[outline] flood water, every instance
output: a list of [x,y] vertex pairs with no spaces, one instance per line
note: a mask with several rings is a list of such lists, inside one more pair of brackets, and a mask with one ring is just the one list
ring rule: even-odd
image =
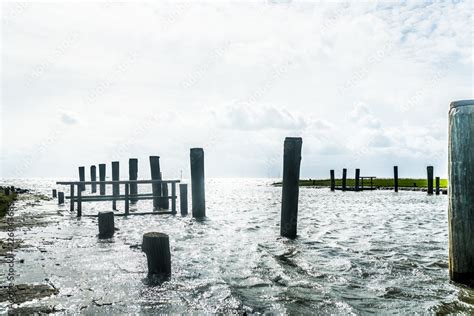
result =
[[[56,200],[44,201],[35,206],[20,200],[16,206],[17,220],[27,213],[46,214],[47,226],[20,228],[16,231],[16,238],[23,239],[25,247],[16,250],[16,260],[24,259],[24,263],[16,263],[17,277],[15,283],[53,283],[60,293],[40,301],[24,303],[31,306],[50,305],[64,313],[152,314],[157,313],[284,313],[293,314],[444,313],[455,312],[474,313],[474,292],[450,282],[448,277],[447,238],[447,196],[428,196],[422,192],[401,191],[332,192],[328,189],[300,188],[298,238],[292,241],[279,236],[281,188],[272,187],[270,179],[208,179],[206,185],[207,219],[198,222],[190,216],[184,217],[177,215],[156,215],[116,217],[114,222],[119,229],[111,240],[98,240],[97,218],[88,217],[76,218],[69,210],[69,205],[58,206]],[[142,235],[150,230],[169,234],[172,257],[172,279],[160,285],[148,284],[146,258],[140,247]],[[54,185],[54,180],[25,180],[11,183],[19,187],[34,189],[49,196]],[[111,202],[83,203],[83,215],[111,209]],[[151,211],[152,201],[141,201],[132,210]],[[5,280],[6,266],[2,265],[2,280]],[[151,188],[144,186],[139,190],[151,192]],[[118,203],[119,211],[123,213],[123,203]]]

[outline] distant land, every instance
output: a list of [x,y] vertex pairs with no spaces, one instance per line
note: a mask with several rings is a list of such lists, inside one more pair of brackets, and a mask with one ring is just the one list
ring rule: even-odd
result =
[[[412,178],[398,178],[398,186],[401,188],[414,187],[423,188],[427,188],[428,179]],[[330,187],[330,179],[301,179],[299,183],[300,186]],[[393,187],[393,183],[394,183],[392,178],[374,178],[372,184],[374,188],[382,188]],[[440,179],[440,188],[447,188],[448,183],[448,179]],[[355,179],[349,179],[348,177],[346,184],[349,188],[355,186]],[[335,179],[336,186],[342,186],[342,179]],[[364,180],[364,187],[370,187],[370,180]],[[273,184],[280,187],[282,182],[277,182]]]

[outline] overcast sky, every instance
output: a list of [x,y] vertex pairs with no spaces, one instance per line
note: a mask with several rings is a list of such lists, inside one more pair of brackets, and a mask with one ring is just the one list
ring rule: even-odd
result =
[[122,175],[127,173],[128,158],[139,158],[140,177],[149,178],[148,155],[160,155],[164,178],[177,178],[182,170],[185,177],[189,174],[189,147],[204,147],[207,173],[211,177],[277,177],[281,175],[284,136],[303,136],[302,178],[328,177],[330,168],[339,176],[344,166],[352,177],[354,168],[361,167],[361,175],[392,176],[392,165],[398,164],[400,177],[426,175],[426,165],[434,165],[436,175],[447,176],[447,112],[450,101],[473,98],[473,1],[368,1],[364,3],[279,1],[252,2],[113,3],[2,3],[1,57],[2,123],[1,178],[54,177],[77,177],[77,167],[120,160]]

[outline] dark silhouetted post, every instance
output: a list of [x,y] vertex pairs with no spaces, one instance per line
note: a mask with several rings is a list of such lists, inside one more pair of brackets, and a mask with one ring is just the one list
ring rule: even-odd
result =
[[57,191],[58,190],[54,189],[52,191],[52,197],[55,198],[57,197]]
[[[119,181],[119,162],[117,161],[113,161],[112,164],[112,180],[115,181]],[[120,186],[117,182],[117,184],[114,183],[112,186],[113,196],[115,197],[119,195],[120,191]],[[114,198],[113,203],[113,210],[116,210],[116,201]]]
[[10,194],[10,187],[9,189],[8,187],[4,189],[4,194],[5,196],[9,196]]
[[331,191],[335,191],[335,172],[334,170],[330,170],[330,189]]
[[[160,157],[158,156],[151,156],[149,157],[150,161],[151,179],[154,180],[161,180],[160,161],[159,162]],[[160,198],[162,196],[161,191],[161,183],[153,183],[152,186],[152,190],[154,198],[153,199],[153,207],[154,209],[158,209],[161,207],[161,203]]]
[[430,195],[434,194],[433,193],[433,166],[428,166],[427,169],[427,193]]
[[[79,166],[79,181],[84,182],[85,180],[85,169],[82,165],[80,168]],[[78,190],[83,191],[85,191],[85,186],[84,184],[80,184]]]
[[449,270],[451,280],[474,287],[474,166],[474,100],[461,101],[452,102],[450,106],[449,119],[448,170],[449,175],[448,182],[448,197],[449,203],[448,214],[449,236]]
[[282,237],[295,238],[297,234],[298,197],[299,195],[299,182],[301,158],[302,138],[298,137],[286,137],[284,143],[283,172],[282,195],[281,221],[280,228],[280,233]]
[[106,186],[104,182],[106,178],[106,164],[99,164],[99,178],[100,182],[101,182],[99,187],[100,191],[100,195],[105,195],[106,193]]
[[179,185],[180,195],[180,209],[181,215],[185,216],[186,215],[188,214],[188,199],[187,194],[188,196],[187,189],[187,184],[181,184]]
[[114,234],[115,229],[114,224],[114,212],[112,211],[104,211],[98,213],[99,238],[104,239],[111,238]]
[[58,192],[58,204],[60,205],[64,204],[64,192]]
[[[91,181],[95,182],[97,179],[96,166],[94,165],[90,167],[90,173]],[[96,193],[97,191],[97,187],[96,183],[92,183],[91,186],[91,193]]]
[[[138,178],[138,159],[134,158],[130,158],[129,161],[129,180],[137,180]],[[130,196],[131,196],[130,200],[132,203],[136,203],[137,199],[133,197],[137,194],[137,184],[135,183],[130,183]]]
[[125,186],[125,215],[128,215],[129,213],[129,193],[130,189],[128,188],[130,188],[128,183],[126,183]]
[[82,192],[78,184],[77,201],[77,217],[81,217],[82,215]]
[[176,214],[176,184],[177,183],[173,182],[171,184],[171,209],[173,214]]
[[394,191],[397,192],[398,192],[398,166],[395,166],[393,167],[394,171]]
[[436,177],[435,180],[435,194],[438,195],[440,194],[440,177]]
[[70,210],[71,212],[74,211],[74,194],[75,196],[74,190],[74,186],[75,188],[74,184],[71,184],[70,187]]
[[204,152],[202,148],[191,148],[190,151],[191,180],[192,194],[192,213],[193,217],[205,217],[205,185],[204,162]]
[[[163,198],[161,202],[162,208],[168,210],[169,208],[169,200],[168,195],[169,197],[168,190],[168,183],[161,183],[162,193]],[[161,173],[161,177],[162,181],[164,179],[162,174]]]
[[345,168],[343,169],[342,180],[342,191],[345,191],[346,190],[346,186],[347,182],[346,183],[347,175],[347,169]]
[[154,232],[148,232],[143,235],[142,249],[145,253],[147,257],[148,272],[148,276],[158,276],[169,277],[171,274],[171,256],[169,243],[169,239],[168,235],[162,233]]
[[359,191],[359,187],[360,175],[360,169],[355,169],[355,191]]

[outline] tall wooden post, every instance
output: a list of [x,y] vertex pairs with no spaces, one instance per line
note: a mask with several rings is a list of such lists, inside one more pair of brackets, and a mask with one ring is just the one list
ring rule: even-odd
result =
[[334,170],[330,170],[330,189],[331,191],[335,191],[335,172]]
[[394,171],[394,191],[397,192],[398,192],[398,166],[395,166],[393,167]]
[[[96,180],[97,182],[96,166],[94,165],[90,167],[90,171],[91,181],[95,182]],[[92,183],[91,186],[91,193],[96,193],[97,191],[97,187],[96,183]]]
[[346,191],[346,187],[347,181],[346,183],[347,175],[347,169],[345,168],[343,169],[342,178],[342,191]]
[[80,188],[80,185],[78,185],[77,200],[77,217],[81,217],[82,215],[82,192]]
[[435,180],[435,194],[438,195],[440,194],[440,177],[436,177]]
[[192,195],[192,213],[193,217],[205,217],[206,210],[205,205],[205,186],[204,163],[204,152],[202,148],[190,148],[190,160]]
[[[138,178],[138,159],[134,158],[130,158],[129,161],[129,180],[137,180]],[[132,203],[136,203],[137,199],[133,197],[137,194],[137,184],[135,183],[130,183],[130,196],[131,196],[130,200]]]
[[448,212],[449,234],[449,270],[451,280],[468,285],[474,286],[474,166],[474,100],[452,102],[450,106],[449,119],[448,172],[448,193],[449,207]]
[[[151,178],[153,180],[161,180],[160,161],[159,162],[160,157],[158,156],[150,156],[149,158],[150,162]],[[162,196],[161,191],[161,183],[153,183],[152,186],[152,190],[154,198],[153,199],[153,208],[156,210],[160,208],[161,206],[161,201],[160,197]]]
[[[168,195],[169,197],[168,187],[168,183],[163,182],[162,184],[161,182],[162,194],[163,198],[161,202],[162,208],[168,210],[169,208],[169,200]],[[161,177],[162,181],[164,179],[162,173],[161,172]]]
[[104,182],[106,178],[106,164],[99,164],[99,179],[101,183],[100,183],[99,187],[100,191],[100,195],[105,195],[106,193],[106,186]]
[[177,183],[173,182],[171,184],[171,209],[173,214],[176,214],[176,184]]
[[[82,166],[80,167],[79,168],[79,181],[84,182],[85,180],[85,168],[86,167]],[[85,191],[85,186],[84,184],[80,184],[78,190],[83,191]]]
[[299,198],[299,182],[301,158],[302,138],[300,137],[286,137],[284,144],[283,171],[282,196],[281,218],[280,231],[280,235],[284,237],[295,238],[297,234],[298,196]]
[[55,198],[57,197],[57,191],[58,190],[54,189],[52,191],[52,197]]
[[186,215],[188,214],[188,199],[187,194],[188,196],[187,189],[187,184],[181,184],[179,185],[180,195],[180,209],[181,215],[185,216]]
[[74,187],[75,187],[72,183],[70,186],[70,210],[71,212],[74,211],[74,197],[75,193],[74,192]]
[[355,191],[359,191],[359,187],[360,175],[360,169],[355,169]]
[[129,213],[129,183],[126,183],[125,186],[125,215],[128,215]]
[[168,235],[162,233],[154,232],[144,233],[142,244],[142,249],[145,253],[147,257],[148,272],[148,276],[158,276],[169,277],[171,274],[171,256],[169,243],[169,239]]
[[434,194],[433,193],[433,166],[428,166],[427,169],[427,183],[428,181],[427,188],[427,193],[430,195]]
[[[119,181],[120,177],[119,176],[119,162],[117,161],[113,161],[112,164],[112,181]],[[117,182],[117,184],[114,183],[112,186],[113,196],[115,197],[119,195],[120,191],[120,186]],[[116,199],[113,199],[113,210],[116,210]]]

